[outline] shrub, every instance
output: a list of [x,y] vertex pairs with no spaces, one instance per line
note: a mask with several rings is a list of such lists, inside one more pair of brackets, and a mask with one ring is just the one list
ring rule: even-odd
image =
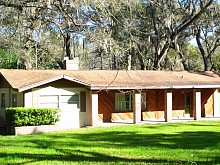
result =
[[7,126],[29,126],[48,125],[54,124],[58,121],[59,121],[60,116],[59,113],[60,110],[57,108],[34,108],[16,107],[8,107],[10,108],[6,108],[6,113],[5,118],[6,116],[6,122]]

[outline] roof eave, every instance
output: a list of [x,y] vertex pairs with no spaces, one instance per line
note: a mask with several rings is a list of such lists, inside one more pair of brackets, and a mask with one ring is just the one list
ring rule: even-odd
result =
[[173,86],[124,86],[126,87],[118,86],[91,86],[90,90],[136,90],[140,89],[138,90],[151,89],[193,89],[210,88],[220,88],[220,85],[181,85],[183,86],[179,85],[175,85]]
[[61,79],[65,79],[73,82],[78,83],[85,86],[90,86],[90,84],[86,82],[80,80],[66,75],[58,75],[58,76],[50,78],[51,79],[48,79],[41,81],[25,86],[24,86],[20,88],[18,88],[18,91],[21,92],[34,88],[39,86],[44,85],[48,83],[50,83]]

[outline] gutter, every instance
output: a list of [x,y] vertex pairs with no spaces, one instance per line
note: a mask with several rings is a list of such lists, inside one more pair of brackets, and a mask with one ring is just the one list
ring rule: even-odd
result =
[[138,90],[151,89],[194,89],[211,88],[220,88],[220,85],[185,85],[183,86],[129,86],[125,87],[119,86],[110,87],[104,86],[93,86],[89,89],[94,90],[136,90],[140,89]]

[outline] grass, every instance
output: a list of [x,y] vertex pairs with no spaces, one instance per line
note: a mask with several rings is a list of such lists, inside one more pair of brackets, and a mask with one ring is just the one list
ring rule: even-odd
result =
[[198,122],[193,122],[151,125],[136,125],[95,128],[84,128],[73,130],[33,135],[17,136],[0,136],[0,164],[39,164],[43,165],[48,164],[108,164],[191,164],[220,164],[220,121],[206,121]]

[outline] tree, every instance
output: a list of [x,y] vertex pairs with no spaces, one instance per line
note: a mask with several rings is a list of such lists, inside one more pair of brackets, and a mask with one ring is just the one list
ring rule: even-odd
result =
[[148,12],[151,17],[152,34],[150,36],[150,41],[155,50],[154,55],[154,68],[152,68],[156,70],[159,69],[159,64],[162,59],[167,53],[172,43],[178,42],[178,38],[180,34],[184,32],[192,23],[198,20],[201,16],[213,2],[213,0],[205,1],[207,2],[201,1],[180,1],[172,0],[158,1],[154,0],[156,1],[150,1],[146,3],[146,7],[148,10]]
[[220,24],[220,18],[219,20],[220,12],[219,8],[220,9],[218,5],[214,5],[208,10],[207,10],[203,16],[203,19],[202,19],[195,24],[195,28],[194,28],[197,44],[200,52],[203,59],[204,69],[205,71],[212,70],[215,68],[214,63],[212,59],[217,49],[220,45],[220,35],[218,32],[220,28],[219,26]]
[[0,68],[9,69],[16,69],[17,67],[17,59],[16,55],[10,52],[5,51],[7,50],[0,49]]
[[[63,69],[63,57],[66,56],[70,58],[76,57],[80,57],[81,66],[85,68],[96,69],[124,69],[128,68],[128,62],[131,56],[132,69],[181,69],[180,60],[185,70],[192,68],[187,52],[188,38],[192,36],[194,32],[199,32],[197,27],[204,28],[199,25],[204,21],[206,12],[210,13],[216,21],[219,17],[213,14],[209,8],[218,5],[212,0],[185,1],[179,0],[151,0],[147,1],[143,0],[112,0],[86,0],[82,1],[78,0],[74,1],[66,0],[50,0],[46,1],[38,0],[24,0],[18,1],[8,0],[6,1],[0,1],[0,11],[3,17],[0,29],[0,36],[3,40],[12,41],[11,44],[1,44],[0,48],[15,52],[20,62],[19,67],[28,69],[55,68],[59,67]],[[196,33],[203,47],[205,42],[201,40],[202,34]],[[210,38],[214,41],[216,39]]]

